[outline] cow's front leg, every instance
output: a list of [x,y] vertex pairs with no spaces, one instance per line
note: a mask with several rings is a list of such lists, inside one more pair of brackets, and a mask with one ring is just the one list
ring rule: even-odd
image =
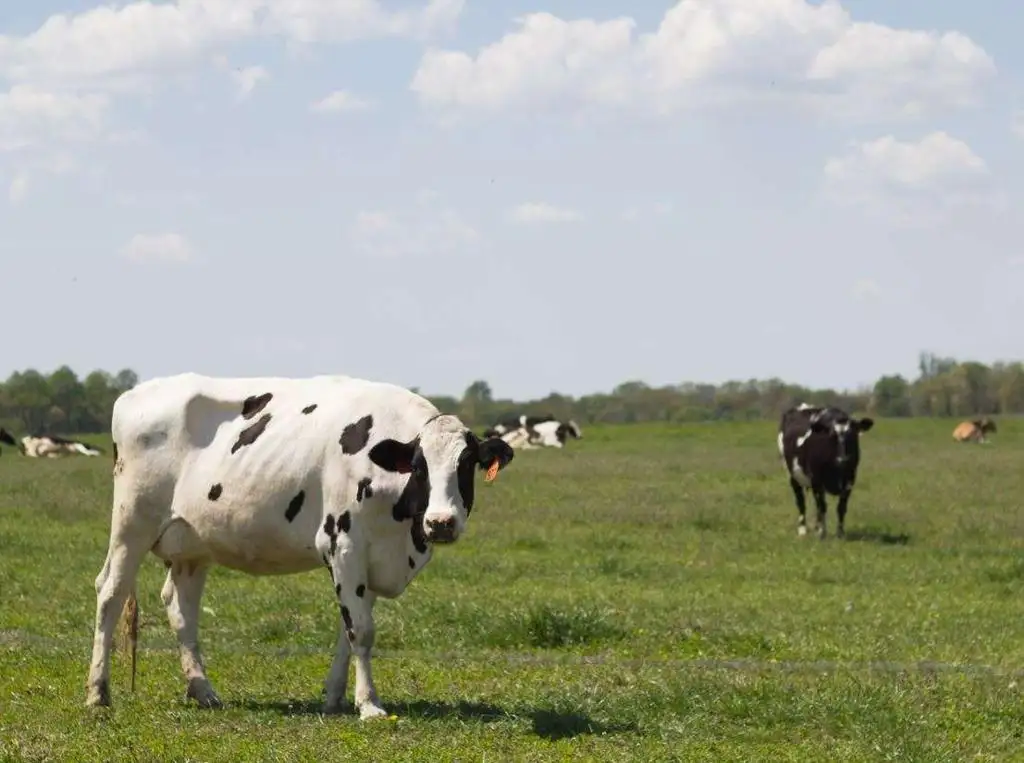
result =
[[372,678],[371,663],[371,652],[375,638],[375,627],[372,611],[376,596],[366,589],[364,583],[354,587],[348,586],[341,590],[341,612],[345,634],[350,642],[355,659],[355,676],[354,699],[362,720],[385,717],[387,712],[381,707]]
[[851,493],[850,489],[847,488],[842,491],[837,503],[837,530],[836,534],[838,538],[845,538],[845,528],[844,524],[847,511],[847,506]]
[[375,637],[375,626],[372,614],[375,595],[368,591],[364,582],[357,582],[365,579],[355,563],[346,563],[352,555],[342,553],[334,567],[335,589],[339,604],[341,619],[341,631],[329,679],[328,706],[334,701],[336,707],[342,705],[347,682],[347,675],[350,656],[355,656],[355,673],[354,704],[363,720],[386,716],[385,710],[381,707],[372,678],[371,661],[371,652]]
[[376,598],[367,588],[366,559],[355,539],[348,535],[353,530],[347,512],[337,524],[329,517],[318,539],[318,546],[325,543],[324,557],[329,567],[340,610],[340,634],[327,683],[326,709],[335,713],[343,706],[347,683],[348,668],[351,656],[356,657],[354,703],[363,720],[387,715],[381,707],[372,678],[370,655],[376,632],[371,612]]
[[819,538],[823,540],[826,536],[826,519],[827,505],[824,491],[820,488],[812,488],[817,512],[817,534]]
[[800,537],[805,536],[807,532],[806,521],[806,503],[804,489],[795,479],[790,478],[790,484],[793,491],[799,514],[797,532]]
[[[347,634],[343,626],[339,630],[334,657],[325,683],[325,714],[337,714],[345,710],[345,706],[351,650]],[[337,582],[333,562],[329,555],[325,554],[323,558],[336,593],[340,600],[340,588]]]

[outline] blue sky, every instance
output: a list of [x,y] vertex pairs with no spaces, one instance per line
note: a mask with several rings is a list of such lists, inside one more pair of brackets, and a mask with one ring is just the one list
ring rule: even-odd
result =
[[221,375],[345,373],[458,394],[475,378],[486,378],[499,396],[583,394],[637,378],[653,384],[776,376],[813,385],[854,386],[889,372],[914,373],[918,350],[986,361],[1024,357],[1020,328],[1024,314],[1024,53],[1011,2],[731,0],[632,3],[324,0],[188,0],[148,4],[8,0],[0,14],[0,240],[7,325],[0,374],[27,367],[134,368],[143,378],[189,370]]

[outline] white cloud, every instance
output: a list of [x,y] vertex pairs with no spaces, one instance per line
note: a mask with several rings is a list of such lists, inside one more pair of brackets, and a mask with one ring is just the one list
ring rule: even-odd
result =
[[975,177],[989,173],[985,163],[967,144],[941,131],[935,131],[916,142],[903,142],[890,135],[854,145],[845,157],[829,159],[825,167],[826,178],[836,181],[856,180],[858,176],[870,175],[873,180],[910,188],[924,189],[948,181]]
[[510,211],[510,219],[517,223],[528,224],[572,222],[581,220],[583,215],[572,209],[558,207],[550,204],[530,202],[521,204]]
[[15,150],[37,145],[48,139],[61,139],[70,140],[86,138],[98,134],[109,101],[105,96],[96,94],[81,94],[43,90],[31,85],[14,85],[5,93],[0,91],[0,150]]
[[808,0],[765,0],[759,3],[736,0],[682,0],[667,11],[655,32],[635,36],[636,21],[631,18],[565,20],[549,13],[533,13],[517,19],[519,28],[473,54],[435,49],[426,51],[410,85],[423,104],[449,111],[492,111],[546,107],[601,106],[641,107],[655,112],[748,99],[792,98],[820,109],[819,113],[865,119],[898,115],[917,116],[938,107],[967,105],[977,98],[979,84],[996,72],[990,55],[962,33],[894,29],[880,24],[854,21],[836,0],[813,4]]
[[346,90],[336,90],[319,100],[311,104],[310,110],[316,113],[332,113],[367,110],[372,105],[370,101],[364,99]]
[[825,188],[830,198],[842,204],[860,206],[885,216],[910,218],[934,213],[937,209],[968,205],[990,205],[996,200],[990,185],[990,172],[985,162],[965,143],[942,131],[935,131],[916,141],[901,141],[890,134],[871,141],[852,144],[844,155],[828,159],[824,167]]
[[235,82],[238,89],[238,99],[246,99],[252,92],[260,81],[269,78],[269,72],[262,66],[256,65],[233,70],[230,75]]
[[29,187],[30,178],[27,172],[20,172],[14,177],[9,186],[8,192],[9,200],[12,205],[18,205],[25,197]]
[[321,0],[218,0],[209,3],[198,0],[180,0],[164,3],[134,2],[118,7],[107,5],[76,14],[53,14],[34,32],[24,37],[0,36],[0,73],[12,79],[77,82],[144,73],[193,61],[202,53],[249,38],[273,36],[300,43],[348,41],[363,38],[395,36],[421,38],[450,29],[461,13],[465,0],[433,0],[420,10],[387,11],[378,0],[356,0],[328,2]]
[[366,254],[379,257],[390,257],[428,256],[461,252],[479,244],[481,236],[459,213],[450,207],[435,204],[436,195],[420,192],[410,210],[402,214],[381,210],[365,210],[357,213],[349,232],[350,241],[356,249]]
[[191,260],[195,254],[192,246],[184,236],[174,233],[157,233],[155,234],[136,234],[121,250],[122,256],[133,261],[146,262],[171,262],[182,263]]
[[1011,126],[1012,132],[1019,138],[1024,139],[1024,109],[1018,111],[1014,114]]

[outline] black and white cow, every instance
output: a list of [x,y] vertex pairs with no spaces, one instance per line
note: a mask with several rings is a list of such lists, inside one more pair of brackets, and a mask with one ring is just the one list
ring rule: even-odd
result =
[[4,428],[0,427],[0,443],[1,443],[16,447],[18,446],[18,444],[14,437]]
[[23,454],[30,457],[48,457],[53,458],[77,453],[88,456],[100,456],[104,451],[97,446],[53,435],[35,434],[37,435],[27,435],[21,438],[20,449]]
[[200,603],[209,568],[216,564],[255,575],[291,574],[327,566],[340,610],[339,638],[326,683],[326,712],[340,712],[345,701],[351,654],[355,656],[355,705],[362,719],[384,716],[372,678],[370,653],[376,633],[372,611],[376,597],[397,598],[430,560],[435,545],[455,542],[462,534],[474,502],[474,472],[486,469],[488,482],[513,459],[513,450],[501,440],[480,440],[455,416],[442,414],[428,400],[400,386],[341,376],[302,378],[218,378],[185,374],[146,381],[119,396],[112,409],[114,495],[108,555],[95,582],[97,601],[93,653],[87,688],[87,706],[110,705],[110,650],[120,613],[128,623],[134,682],[137,611],[135,584],[140,563],[150,550],[169,568],[161,595],[178,642],[188,697],[209,708],[221,704],[206,674],[198,639]]
[[820,539],[826,536],[826,493],[837,496],[837,537],[845,537],[844,523],[849,499],[855,482],[860,458],[859,434],[870,430],[875,422],[870,418],[853,419],[844,411],[835,407],[821,407],[803,404],[784,412],[781,418],[777,439],[779,452],[785,463],[799,513],[797,533],[801,536],[807,535],[805,490],[811,489],[817,509],[817,532]]
[[483,432],[483,436],[489,438],[501,438],[514,448],[530,449],[542,446],[562,448],[569,437],[576,439],[582,438],[581,429],[574,420],[563,422],[550,415],[544,416],[522,416],[503,419]]

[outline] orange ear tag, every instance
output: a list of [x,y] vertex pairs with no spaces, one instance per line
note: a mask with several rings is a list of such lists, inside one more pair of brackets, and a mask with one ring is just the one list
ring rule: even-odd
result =
[[499,459],[495,458],[492,462],[487,471],[485,477],[485,481],[492,482],[496,477],[498,473],[499,469]]

